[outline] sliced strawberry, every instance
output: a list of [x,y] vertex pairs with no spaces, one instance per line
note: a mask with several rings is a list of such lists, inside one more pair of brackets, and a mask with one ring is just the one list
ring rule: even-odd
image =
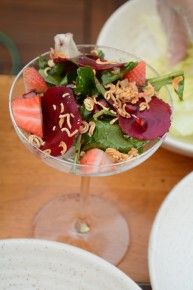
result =
[[33,67],[28,67],[24,69],[23,74],[23,78],[25,89],[26,92],[35,91],[38,93],[42,93],[46,91],[48,88],[47,84],[46,83],[42,77],[37,70]]
[[87,151],[83,156],[80,161],[80,164],[85,165],[91,165],[82,169],[85,174],[93,174],[99,172],[103,172],[107,171],[107,168],[104,166],[112,165],[113,163],[109,156],[102,150],[100,149],[95,148]]
[[22,97],[25,98],[29,98],[37,96],[37,93],[34,91],[29,91],[28,93],[24,93]]
[[35,134],[36,135],[43,138],[42,122],[41,99],[38,95],[34,97],[28,98],[17,98],[12,101],[12,108],[14,117],[17,125],[22,129],[29,133]]
[[137,85],[139,85],[143,86],[145,84],[146,78],[146,63],[144,61],[140,61],[134,68],[125,75],[125,78],[127,78],[129,82],[136,82]]

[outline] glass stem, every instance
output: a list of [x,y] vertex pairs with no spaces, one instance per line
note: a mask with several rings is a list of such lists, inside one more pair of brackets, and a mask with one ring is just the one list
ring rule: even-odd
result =
[[77,232],[81,234],[85,234],[89,232],[90,231],[90,227],[86,220],[85,211],[85,206],[89,195],[89,191],[90,177],[88,176],[82,176],[81,179],[80,197],[80,209],[79,218],[77,222],[76,223],[76,228]]

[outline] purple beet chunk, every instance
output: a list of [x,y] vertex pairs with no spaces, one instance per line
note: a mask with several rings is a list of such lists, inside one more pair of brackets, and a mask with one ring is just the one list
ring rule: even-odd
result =
[[78,65],[81,66],[89,66],[96,70],[97,71],[105,70],[109,70],[117,67],[121,67],[125,64],[122,63],[118,63],[114,64],[108,63],[110,64],[104,62],[104,64],[98,64],[95,59],[91,58],[87,56],[81,55],[78,59]]
[[[41,148],[42,150],[51,149],[51,156],[57,156],[61,155],[62,147],[59,146],[61,141],[65,142],[68,150],[71,147],[77,134],[76,134],[71,137],[69,137],[67,133],[62,131],[59,125],[59,120],[60,120],[59,116],[68,113],[74,114],[70,118],[71,127],[70,129],[67,122],[67,118],[65,118],[63,123],[62,128],[67,128],[72,134],[75,130],[79,130],[81,122],[81,118],[78,107],[71,89],[66,87],[50,87],[44,94],[42,98],[43,127],[44,138],[45,144]],[[63,95],[68,93],[68,95],[64,96]]]
[[[133,116],[130,118],[125,118],[119,115],[119,125],[123,132],[129,136],[141,140],[152,140],[162,136],[169,130],[171,123],[171,109],[169,105],[162,100],[154,96],[149,104],[150,106],[149,110],[141,111],[135,111],[135,117]],[[145,125],[140,125],[140,122]]]
[[78,66],[77,64],[66,58],[65,58],[58,57],[54,59],[54,63],[57,64],[63,64],[63,73],[71,73],[77,70]]

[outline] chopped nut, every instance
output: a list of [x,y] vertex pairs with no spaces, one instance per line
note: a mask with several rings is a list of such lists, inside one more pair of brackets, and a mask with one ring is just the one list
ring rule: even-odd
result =
[[115,123],[118,119],[117,117],[113,119],[110,121],[110,123],[111,125]]
[[133,147],[134,148],[130,148],[132,149],[128,152],[129,157],[137,157],[139,154],[137,149]]
[[46,149],[42,151],[44,152],[44,153],[48,155],[52,154],[51,153],[51,149]]
[[40,136],[34,135],[30,135],[28,138],[29,143],[39,148],[43,145],[46,143],[41,139],[43,138],[38,137]]
[[79,132],[82,134],[86,133],[89,129],[89,125],[86,121],[82,121],[82,123],[79,129]]
[[51,59],[48,60],[48,65],[50,68],[55,66],[55,64],[53,60]]
[[91,137],[93,134],[96,126],[95,122],[91,121],[89,123],[89,128],[88,135]]
[[155,94],[155,90],[153,86],[149,83],[148,84],[148,85],[144,87],[143,92],[144,92],[146,96],[151,97],[153,97]]
[[69,138],[70,137],[71,137],[77,134],[78,132],[77,128],[76,130],[75,130],[71,133],[68,128],[62,128],[61,130],[62,132],[66,132]]
[[59,145],[59,147],[62,147],[61,154],[64,155],[65,154],[67,150],[67,146],[65,142],[63,141],[61,141]]
[[107,148],[105,152],[107,153],[112,160],[112,161],[116,163],[120,162],[125,161],[129,158],[129,155],[127,154],[122,153],[117,150],[113,148]]
[[88,111],[92,111],[94,108],[95,103],[93,98],[92,97],[88,97],[84,99],[84,103],[85,107]]
[[148,103],[144,102],[141,102],[139,106],[139,111],[143,111],[147,109],[148,110],[150,108]]

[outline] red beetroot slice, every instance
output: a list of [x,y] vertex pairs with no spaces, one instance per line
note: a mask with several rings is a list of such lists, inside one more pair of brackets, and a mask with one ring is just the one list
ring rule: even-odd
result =
[[[42,150],[51,149],[51,156],[57,156],[62,155],[62,151],[63,149],[60,145],[62,141],[66,144],[68,150],[72,145],[77,134],[72,136],[68,136],[67,132],[60,130],[63,128],[67,128],[71,134],[76,130],[78,131],[81,123],[81,119],[77,103],[76,102],[73,93],[71,89],[66,87],[52,87],[47,90],[44,94],[42,98],[43,127],[44,137],[45,144],[41,148]],[[61,128],[59,125],[60,115],[71,114],[70,119],[71,128],[70,128],[66,117],[64,117],[64,121]]]
[[79,65],[84,67],[85,66],[89,66],[96,70],[97,71],[103,70],[107,70],[112,69],[117,67],[121,67],[125,64],[121,63],[105,63],[105,60],[104,63],[99,64],[99,63],[96,62],[98,61],[88,56],[81,55],[78,59],[78,63]]
[[[169,105],[162,100],[154,96],[149,104],[150,106],[149,110],[139,111],[139,110],[135,112],[135,117],[127,118],[119,116],[119,125],[123,132],[129,136],[141,140],[152,140],[162,136],[169,130],[171,122],[171,109]],[[139,124],[145,124],[144,125]]]

